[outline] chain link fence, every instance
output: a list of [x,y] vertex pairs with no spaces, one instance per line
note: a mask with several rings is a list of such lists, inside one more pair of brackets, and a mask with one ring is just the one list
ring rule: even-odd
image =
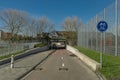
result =
[[9,42],[5,42],[3,41],[1,42],[0,43],[0,56],[3,56],[14,53],[28,49],[34,48],[34,45],[38,43],[39,42],[26,43],[12,43],[10,44]]
[[[112,4],[107,7],[102,10],[104,11],[102,11],[94,16],[94,17],[85,24],[83,25],[79,28],[78,37],[78,46],[84,47],[87,48],[101,52],[101,43],[102,45],[102,49],[103,53],[109,54],[111,55],[120,56],[120,0],[116,0],[116,1],[112,3]],[[107,31],[103,33],[103,37],[102,34],[102,33],[97,30],[97,25],[99,21],[106,21],[108,24],[108,29]]]

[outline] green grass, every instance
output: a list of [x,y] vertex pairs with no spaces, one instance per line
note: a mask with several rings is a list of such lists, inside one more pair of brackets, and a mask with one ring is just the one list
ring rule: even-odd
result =
[[[20,51],[15,53],[11,53],[7,55],[3,56],[0,56],[0,60],[11,57],[11,55],[15,55],[22,54],[27,50],[22,50],[24,51]],[[46,44],[39,43],[35,45],[34,44],[34,48],[38,47],[42,47],[46,45]]]
[[[109,80],[120,80],[120,57],[113,56],[109,55],[103,54],[103,66],[101,70],[99,71]],[[78,47],[74,47],[76,48],[81,52],[91,58],[98,62],[100,62],[100,53],[89,49]]]
[[0,52],[4,53],[5,52],[6,52],[8,48],[6,47],[2,48],[0,48]]
[[22,50],[24,51],[21,51],[14,53],[3,56],[0,56],[0,60],[11,57],[11,55],[14,55],[21,54],[27,50]]
[[46,45],[47,44],[39,43],[37,44],[36,45],[35,43],[34,48],[38,47],[42,47]]

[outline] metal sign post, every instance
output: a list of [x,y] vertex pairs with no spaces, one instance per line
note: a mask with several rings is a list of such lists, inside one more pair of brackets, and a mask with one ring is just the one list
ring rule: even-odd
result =
[[104,21],[100,21],[97,25],[97,29],[101,32],[101,36],[100,47],[101,52],[100,55],[100,59],[101,69],[102,67],[102,60],[103,48],[103,32],[105,32],[108,28],[108,24]]
[[101,69],[102,67],[102,60],[103,48],[103,33],[101,33],[101,37],[100,44],[100,57]]

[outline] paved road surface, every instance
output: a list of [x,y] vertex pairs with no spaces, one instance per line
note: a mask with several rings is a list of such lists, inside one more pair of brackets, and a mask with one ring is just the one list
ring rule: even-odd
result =
[[57,50],[56,52],[52,54],[49,58],[39,65],[32,71],[21,80],[99,80],[99,79],[95,73],[93,72],[81,62],[78,58],[74,56],[69,56],[72,54],[66,50]]
[[18,80],[25,74],[30,71],[39,63],[40,63],[46,59],[47,59],[47,57],[55,50],[48,50],[50,51],[46,51],[31,55],[24,58],[22,58],[14,62],[14,68],[12,69],[10,68],[10,64],[9,63],[4,65],[0,65],[0,80]]

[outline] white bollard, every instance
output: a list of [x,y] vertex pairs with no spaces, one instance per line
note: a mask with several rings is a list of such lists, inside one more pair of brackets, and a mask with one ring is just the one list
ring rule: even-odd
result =
[[64,65],[66,64],[62,63],[62,67],[66,66]]
[[15,68],[14,67],[14,55],[12,55],[11,58],[11,69]]

